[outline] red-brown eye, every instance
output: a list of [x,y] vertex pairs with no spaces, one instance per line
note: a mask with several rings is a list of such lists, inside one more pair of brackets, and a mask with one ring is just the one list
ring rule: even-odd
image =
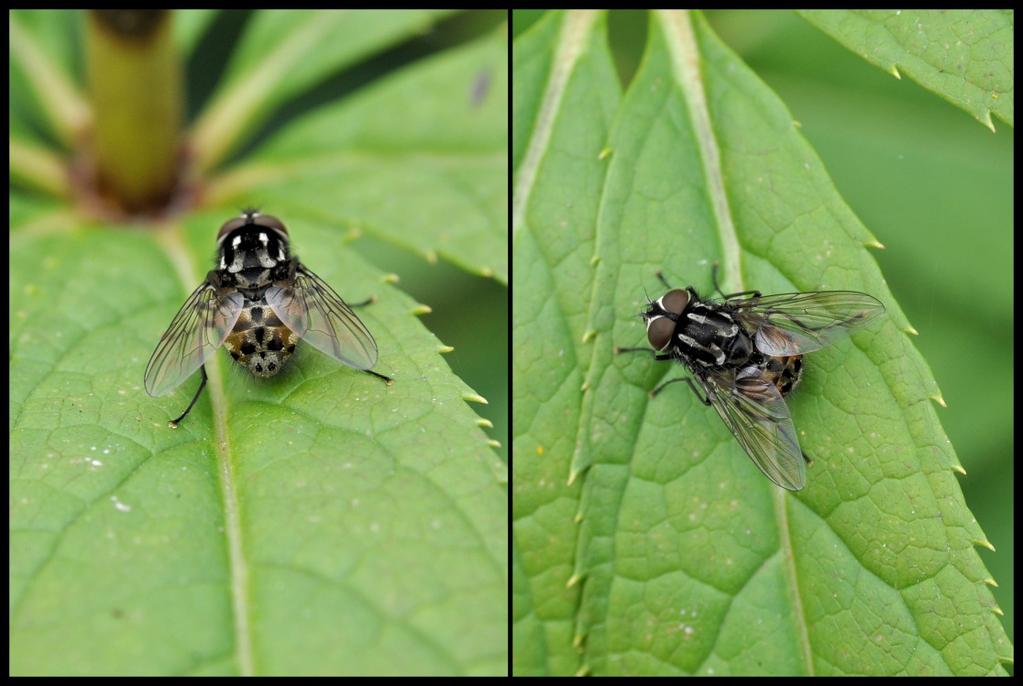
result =
[[673,314],[680,316],[688,305],[689,299],[689,295],[686,290],[678,289],[674,289],[669,291],[659,299],[659,303],[662,309]]
[[222,242],[225,237],[233,231],[244,226],[247,222],[247,218],[243,216],[241,217],[236,217],[224,223],[220,229],[217,236],[217,243]]
[[283,222],[274,216],[265,214],[261,214],[256,217],[255,223],[259,225],[276,231],[286,238],[288,236],[288,232]]
[[652,347],[658,350],[662,350],[667,347],[675,330],[676,323],[666,317],[658,315],[649,319],[647,323],[647,332],[648,340]]

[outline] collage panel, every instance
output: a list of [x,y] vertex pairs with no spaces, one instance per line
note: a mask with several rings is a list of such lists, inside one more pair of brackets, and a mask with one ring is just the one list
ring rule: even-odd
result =
[[348,676],[505,676],[509,673],[508,480],[509,313],[508,212],[509,21],[505,10],[15,10],[10,13],[9,674],[19,676]]
[[[1012,236],[1012,11],[514,11],[512,15],[512,671],[525,675],[1011,675],[1012,668],[1012,419],[1011,338]],[[978,285],[992,299],[977,307]]]

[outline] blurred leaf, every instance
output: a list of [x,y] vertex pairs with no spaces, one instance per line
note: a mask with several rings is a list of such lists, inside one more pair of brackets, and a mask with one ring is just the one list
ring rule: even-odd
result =
[[1013,126],[1014,77],[1013,72],[1013,10],[986,10],[966,9],[945,11],[927,10],[869,10],[851,11],[829,10],[801,11],[803,17],[863,58],[900,78],[901,72],[966,111],[987,127],[994,130],[991,113]]
[[522,208],[514,236],[513,403],[514,537],[517,560],[514,594],[514,674],[573,674],[580,666],[580,656],[573,644],[579,589],[568,585],[574,560],[579,487],[565,485],[580,419],[580,388],[590,347],[582,343],[592,280],[591,266],[600,197],[607,161],[600,159],[621,94],[607,48],[605,16],[582,13],[551,13],[516,39],[514,46],[514,143],[516,206]]
[[[505,569],[503,469],[462,397],[472,391],[449,372],[437,351],[441,344],[410,313],[415,304],[342,245],[330,228],[299,221],[289,225],[296,246],[309,248],[307,265],[353,300],[376,292],[380,301],[360,313],[379,341],[381,370],[396,377],[391,387],[303,347],[281,375],[261,383],[218,352],[209,393],[175,432],[165,422],[184,407],[196,386],[191,381],[167,398],[150,399],[141,388],[142,372],[154,342],[206,265],[215,213],[192,218],[184,237],[174,230],[160,239],[113,229],[64,226],[59,234],[15,234],[11,277],[20,292],[12,304],[11,388],[12,672],[21,674],[262,673],[503,673]],[[184,282],[169,265],[185,256],[192,274]]]
[[206,31],[216,18],[217,10],[201,9],[192,9],[190,10],[178,10],[175,14],[175,39],[182,54],[189,54],[193,50],[205,31]]
[[288,126],[237,169],[227,173],[216,192],[221,198],[246,197],[257,203],[287,209],[290,213],[328,219],[412,250],[432,260],[439,256],[475,273],[507,281],[507,33],[504,27],[483,39],[443,53],[401,71],[349,99],[318,109]]
[[196,125],[193,144],[199,168],[207,169],[215,165],[238,144],[245,133],[264,121],[274,109],[333,73],[399,40],[424,30],[445,12],[418,10],[388,11],[390,10],[265,10],[255,13],[246,26],[245,34],[235,52],[213,102]]
[[81,65],[74,60],[78,45],[74,39],[78,25],[78,11],[60,10],[18,10],[9,13],[10,58],[9,67],[9,130],[12,138],[34,141],[50,136],[69,147],[75,135],[87,124],[88,113],[79,81]]
[[[600,205],[592,277],[551,285],[531,275],[516,289],[515,394],[540,399],[532,423],[550,422],[574,443],[573,472],[582,484],[573,581],[582,586],[574,634],[583,651],[582,671],[597,673],[777,674],[1004,673],[999,661],[1012,655],[985,582],[989,577],[973,546],[985,538],[965,505],[952,469],[959,464],[928,400],[939,393],[927,367],[901,330],[908,325],[863,246],[874,240],[838,196],[828,176],[777,98],[715,38],[699,15],[658,12],[651,28],[647,54],[614,122],[606,184],[594,192]],[[672,280],[707,291],[710,260],[720,259],[734,290],[752,285],[768,292],[848,288],[874,293],[888,305],[888,319],[842,344],[807,357],[806,380],[790,402],[803,446],[815,458],[806,490],[794,495],[776,488],[761,476],[716,416],[682,389],[649,402],[648,389],[680,369],[642,359],[613,357],[613,345],[638,345],[643,330],[631,314],[641,309],[643,288],[658,288],[652,273],[662,267]],[[534,589],[565,557],[525,554],[525,533],[547,536],[547,551],[571,542],[551,540],[552,532],[570,527],[572,500],[538,508],[558,488],[528,471],[531,446],[514,442],[516,546]],[[539,349],[568,327],[569,318],[553,310],[519,321],[520,302],[540,301],[544,289],[548,303],[569,297],[587,302],[590,355],[564,361]],[[544,191],[561,199],[561,211],[593,200],[565,190],[579,171],[547,168]],[[543,379],[560,380],[561,395],[530,388]],[[516,238],[516,272],[529,274]],[[576,382],[581,375],[587,380],[580,409]],[[520,501],[531,505],[529,518],[520,517]],[[559,210],[551,202],[542,214],[553,218]],[[552,133],[551,149],[567,145]],[[522,214],[534,216],[532,198]]]

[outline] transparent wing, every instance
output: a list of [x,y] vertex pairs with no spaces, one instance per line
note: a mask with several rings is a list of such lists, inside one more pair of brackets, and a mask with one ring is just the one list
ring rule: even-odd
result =
[[696,375],[714,408],[756,466],[774,483],[783,488],[794,491],[802,489],[805,484],[805,464],[787,405],[774,384],[761,378],[759,368],[749,367],[738,372],[732,371],[708,374],[705,378]]
[[315,348],[351,367],[362,370],[371,369],[376,362],[378,354],[375,340],[366,327],[347,304],[324,282],[312,272],[300,265],[297,270],[292,286],[273,285],[266,292],[265,297],[268,304],[286,326]]
[[758,351],[771,356],[786,356],[812,352],[832,343],[883,314],[885,309],[882,303],[867,294],[850,291],[822,291],[816,292],[781,294],[730,300],[727,304],[736,308],[737,316],[749,331],[756,331],[755,344]]
[[147,365],[145,373],[145,389],[150,396],[160,396],[172,390],[195,372],[215,351],[223,342],[239,318],[244,302],[243,296],[236,291],[219,293],[209,282],[204,282],[189,297],[175,316],[167,330],[162,336]]

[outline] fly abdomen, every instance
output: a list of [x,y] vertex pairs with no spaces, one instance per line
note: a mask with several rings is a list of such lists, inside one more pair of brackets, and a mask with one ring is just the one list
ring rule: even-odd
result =
[[226,339],[224,344],[234,360],[248,369],[253,374],[260,377],[269,377],[277,374],[294,351],[299,337],[282,322],[273,310],[267,306],[264,300],[247,300],[235,326]]

